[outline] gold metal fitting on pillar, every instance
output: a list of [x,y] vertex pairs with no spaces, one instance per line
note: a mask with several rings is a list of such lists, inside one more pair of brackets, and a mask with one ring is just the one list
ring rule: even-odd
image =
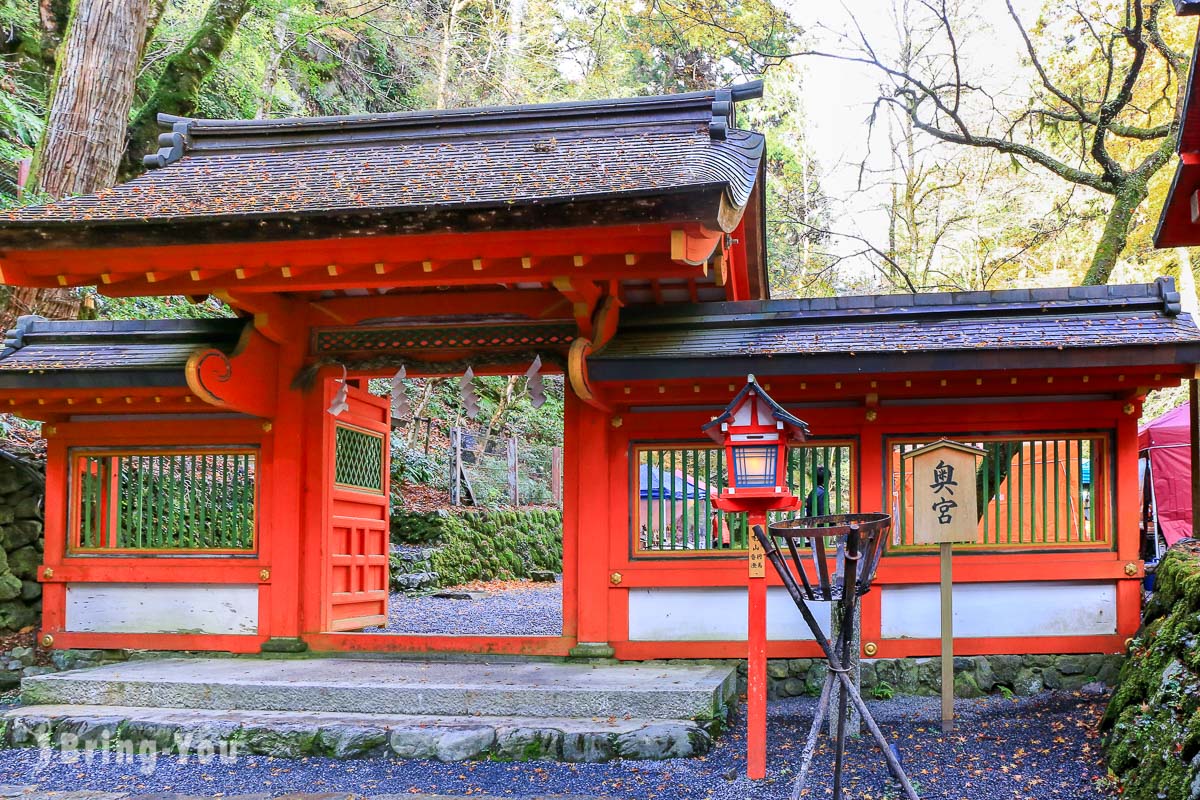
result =
[[270,580],[271,574],[270,569],[262,569],[259,574],[260,581],[266,581]]
[[264,432],[269,432],[272,430],[273,426],[271,422],[267,421],[268,422],[263,422],[261,427]]
[[875,656],[878,651],[878,647],[876,643],[872,642],[868,642],[864,644],[863,649],[864,654],[870,657]]
[[610,576],[610,581],[614,586],[619,585],[622,581],[623,577],[620,572],[613,572]]
[[51,436],[56,435],[57,431],[56,426],[51,425],[43,427],[43,436]]
[[1125,564],[1124,570],[1125,574],[1131,577],[1137,574],[1138,568],[1136,564],[1132,562]]
[[1127,403],[1123,406],[1122,410],[1125,415],[1132,415],[1135,410],[1135,405],[1131,403]]
[[47,648],[52,647],[54,643],[54,637],[50,634],[44,634],[39,641],[41,646]]
[[43,569],[42,575],[43,579],[48,580],[54,577],[54,573],[52,567],[47,567]]
[[868,409],[866,412],[866,419],[868,422],[872,422],[876,421],[878,415],[877,410],[873,409]]

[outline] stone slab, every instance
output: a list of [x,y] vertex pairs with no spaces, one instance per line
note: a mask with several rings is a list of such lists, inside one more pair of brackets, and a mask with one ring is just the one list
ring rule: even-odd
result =
[[735,668],[721,665],[633,664],[583,664],[556,662],[463,663],[334,658],[284,660],[245,658],[189,658],[136,661],[27,678],[22,681],[22,701],[28,705],[103,705],[220,710],[343,712],[377,714],[583,718],[615,716],[645,719],[714,719],[737,689]]
[[[352,713],[210,710],[115,706],[48,705],[13,708],[0,715],[8,732],[2,745],[17,747],[43,746],[75,748],[132,741],[132,752],[194,752],[206,747],[210,753],[232,743],[250,753],[295,759],[311,755],[348,759],[373,757],[422,758],[449,762],[485,758],[504,760],[556,760],[576,762],[602,762],[618,757],[629,759],[656,759],[702,755],[711,747],[711,738],[700,724],[686,720],[603,718],[592,719],[527,717],[393,715]],[[30,735],[12,736],[15,730],[28,731]]]

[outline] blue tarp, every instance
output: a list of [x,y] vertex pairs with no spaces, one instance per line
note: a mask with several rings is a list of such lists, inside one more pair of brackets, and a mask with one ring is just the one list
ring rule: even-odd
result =
[[640,499],[668,499],[685,500],[704,499],[708,497],[707,486],[703,481],[688,477],[678,470],[672,473],[656,469],[652,470],[648,464],[642,464],[639,469]]

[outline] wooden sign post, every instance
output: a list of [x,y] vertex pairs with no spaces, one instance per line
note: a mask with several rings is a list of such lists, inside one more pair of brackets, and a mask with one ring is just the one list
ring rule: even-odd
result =
[[910,461],[913,484],[914,542],[918,545],[938,544],[940,551],[941,659],[942,732],[952,732],[954,723],[953,701],[954,697],[952,598],[952,544],[956,542],[976,542],[978,521],[977,506],[976,471],[977,458],[986,455],[986,450],[943,439],[903,455]]

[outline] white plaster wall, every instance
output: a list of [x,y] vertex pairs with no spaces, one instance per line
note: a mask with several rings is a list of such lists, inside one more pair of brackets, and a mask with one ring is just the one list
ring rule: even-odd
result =
[[[629,637],[631,641],[745,641],[748,636],[748,606],[747,589],[739,587],[710,587],[706,588],[642,588],[629,590]],[[769,587],[767,593],[767,634],[769,640],[812,640],[812,634],[791,598],[783,587]],[[812,603],[811,607],[823,631],[828,635],[830,628],[830,611],[828,603]]]
[[247,634],[258,633],[258,585],[73,583],[66,586],[66,630],[74,632]]
[[[1116,585],[1110,582],[957,583],[953,588],[953,625],[955,638],[1007,637],[1014,636],[1077,636],[1115,634],[1116,630]],[[882,587],[882,638],[940,638],[940,604],[939,585],[888,586]]]

